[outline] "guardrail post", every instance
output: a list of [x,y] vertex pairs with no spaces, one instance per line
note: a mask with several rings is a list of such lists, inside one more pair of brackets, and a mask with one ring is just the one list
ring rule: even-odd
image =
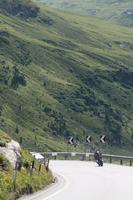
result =
[[49,171],[49,159],[48,159],[45,165],[46,172],[48,173]]
[[130,159],[130,166],[132,166],[132,161]]
[[13,189],[14,193],[16,190],[16,186],[17,172],[17,164],[18,164],[16,160],[15,168],[14,168],[13,181]]
[[69,159],[68,158],[68,155],[65,155],[65,160]]
[[123,160],[121,158],[120,163],[120,165],[123,165]]
[[82,155],[82,161],[86,160],[85,159],[85,155]]
[[39,176],[41,172],[41,170],[42,164],[39,164],[38,175]]
[[56,154],[54,157],[55,161],[57,158]]
[[109,160],[110,164],[112,163],[112,158],[111,156]]

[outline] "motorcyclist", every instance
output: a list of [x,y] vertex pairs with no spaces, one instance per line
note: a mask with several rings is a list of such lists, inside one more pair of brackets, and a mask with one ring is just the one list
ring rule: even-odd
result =
[[103,166],[102,155],[102,153],[98,150],[96,150],[94,154],[94,157],[96,161],[99,166]]

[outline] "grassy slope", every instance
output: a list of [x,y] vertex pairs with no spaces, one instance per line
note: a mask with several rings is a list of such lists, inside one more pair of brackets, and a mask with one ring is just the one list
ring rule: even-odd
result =
[[[118,0],[115,1],[113,0],[72,0],[73,1],[68,0],[35,0],[38,2],[44,2],[48,5],[49,5],[53,7],[59,8],[78,13],[88,15],[94,15],[101,18],[113,21],[118,22],[121,24],[128,26],[133,27],[133,12],[132,7],[133,9],[133,1],[131,0],[122,0],[124,1]],[[132,15],[128,14],[127,11],[128,10],[132,10],[132,11]]]
[[[31,191],[34,192],[45,187],[51,183],[52,183],[53,180],[52,175],[50,170],[47,174],[46,171],[46,170],[44,166],[42,166],[41,172],[39,176],[38,175],[39,164],[37,160],[35,162],[36,173],[35,171],[32,176],[29,175],[30,173],[28,169],[27,170],[23,167],[23,169],[22,170],[17,172],[16,186],[16,190],[17,191],[13,192],[13,182],[12,178],[14,174],[14,170],[10,163],[9,162],[4,156],[0,154],[0,199],[2,200],[6,200],[15,199],[22,195],[29,192],[28,188],[31,188]],[[22,154],[22,158],[23,166],[24,166],[25,163],[29,163],[29,165],[30,165],[33,159],[30,153],[26,150],[22,150],[21,152]],[[10,142],[11,138],[4,132],[0,129],[0,142],[1,142],[5,143]],[[2,167],[3,164],[3,169]]]
[[[14,170],[8,161],[0,153],[0,164],[4,164],[5,168],[1,170],[1,167],[0,170],[0,199],[3,200],[8,200],[15,199],[25,194],[28,194],[44,188],[53,182],[53,180],[51,172],[46,173],[46,170],[44,166],[42,166],[41,171],[39,176],[38,174],[39,165],[38,161],[35,161],[35,166],[36,170],[31,177],[30,174],[29,170],[28,170],[24,168],[20,171],[17,172],[16,185],[16,191],[14,192],[13,186],[13,182]],[[28,161],[29,165],[32,161],[32,158],[28,151],[23,150],[22,153],[22,158],[23,163]]]
[[8,135],[0,129],[0,141],[4,142],[5,143],[12,141],[10,140],[12,139],[8,136],[10,135]]
[[[48,150],[66,150],[67,146],[63,141],[66,136],[75,134],[78,139],[83,141],[86,135],[91,134],[96,138],[101,134],[106,133],[109,137],[113,137],[112,143],[115,143],[115,135],[122,136],[122,141],[128,150],[131,146],[132,125],[133,121],[132,114],[133,103],[132,82],[133,44],[133,30],[107,23],[103,21],[87,17],[78,16],[61,12],[47,8],[42,8],[41,15],[34,19],[20,20],[22,19],[10,15],[0,14],[0,72],[0,124],[1,128],[9,133],[18,140],[23,137],[22,144],[30,149],[35,149],[43,151]],[[12,87],[11,82],[14,73],[13,66],[17,66],[20,73],[26,77],[26,86],[19,85],[17,88]],[[119,77],[119,69],[128,70],[123,74],[124,78]],[[118,140],[115,145],[117,146],[119,142]],[[108,118],[108,123],[105,122]]]

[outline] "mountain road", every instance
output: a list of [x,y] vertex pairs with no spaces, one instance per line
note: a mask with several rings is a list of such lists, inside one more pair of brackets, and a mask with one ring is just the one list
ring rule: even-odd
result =
[[80,161],[50,161],[50,167],[52,171],[56,174],[58,182],[46,189],[31,195],[22,197],[20,200],[90,200],[129,200],[133,200],[133,190],[132,192],[133,184],[133,168],[131,167],[122,166],[110,164],[106,164],[102,167],[98,167],[96,163],[92,162]]

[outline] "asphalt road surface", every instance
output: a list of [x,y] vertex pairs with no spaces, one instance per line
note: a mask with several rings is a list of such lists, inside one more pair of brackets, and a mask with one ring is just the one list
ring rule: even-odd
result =
[[58,182],[52,186],[47,189],[29,196],[21,198],[21,200],[133,200],[133,167],[129,167],[121,166],[106,164],[102,167],[98,167],[94,162],[76,161],[51,161],[50,166],[53,172],[57,174]]

